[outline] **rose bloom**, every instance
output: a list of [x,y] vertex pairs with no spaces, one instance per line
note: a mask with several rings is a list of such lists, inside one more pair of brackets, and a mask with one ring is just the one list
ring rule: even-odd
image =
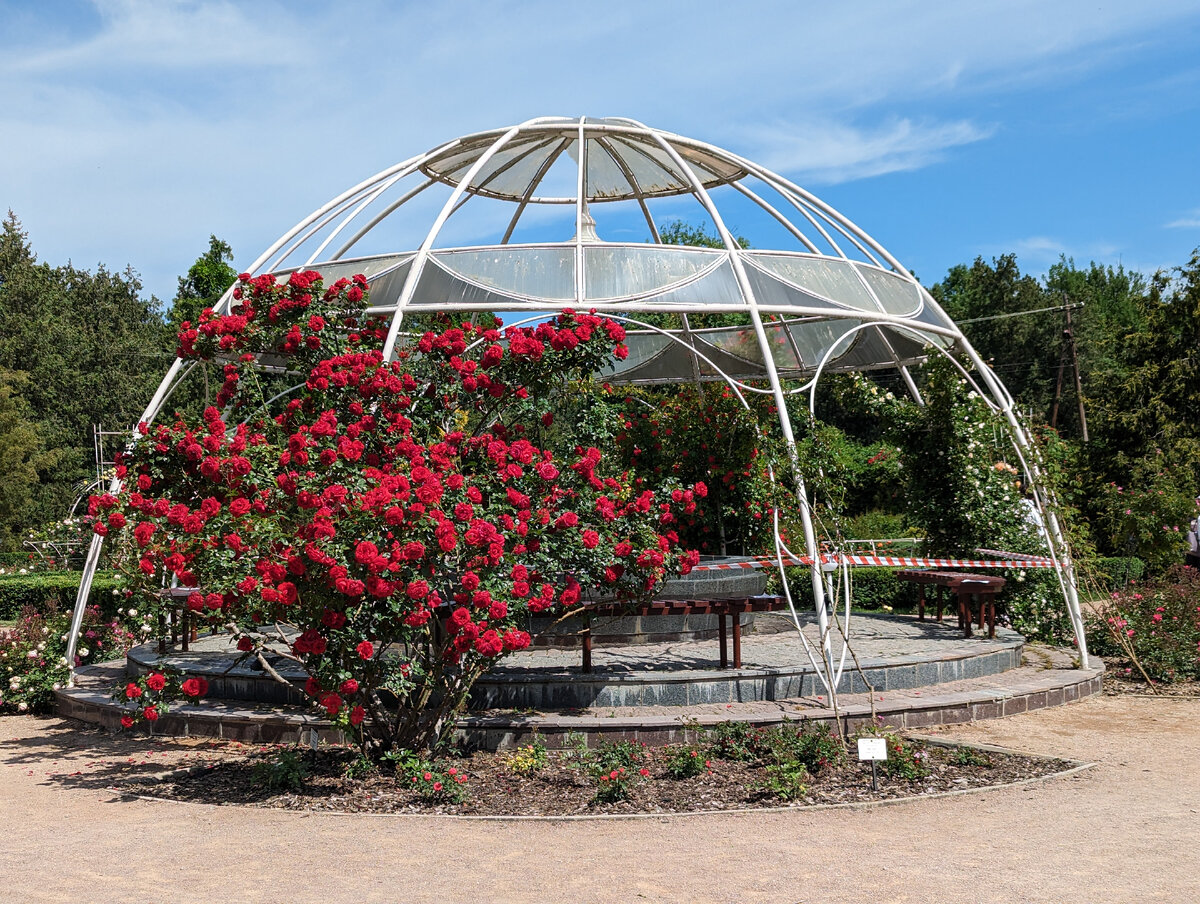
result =
[[374,649],[373,644],[369,641],[364,640],[357,645],[356,650],[359,656],[364,660],[370,660],[374,654]]
[[146,707],[143,711],[143,717],[147,720],[153,722],[158,720],[159,714],[155,706],[151,705]]
[[208,692],[208,683],[205,678],[195,677],[190,677],[183,682],[181,688],[184,694],[191,697],[200,697],[205,696]]
[[146,680],[146,685],[149,689],[157,692],[164,689],[166,682],[165,676],[160,673],[152,673]]

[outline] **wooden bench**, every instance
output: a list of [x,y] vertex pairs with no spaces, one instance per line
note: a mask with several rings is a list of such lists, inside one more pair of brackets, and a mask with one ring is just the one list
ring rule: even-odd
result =
[[729,641],[727,634],[727,620],[732,620],[732,669],[742,668],[742,638],[740,617],[742,613],[776,611],[786,607],[786,601],[781,596],[757,596],[753,597],[723,599],[659,600],[638,604],[616,602],[587,604],[584,608],[585,629],[580,633],[582,650],[582,672],[592,673],[592,641],[590,621],[594,617],[647,616],[709,614],[718,616],[720,669],[730,668]]
[[966,637],[972,637],[972,599],[978,602],[978,624],[981,629],[987,624],[989,638],[995,638],[995,597],[1007,583],[1004,578],[992,576],[920,569],[904,569],[896,572],[896,577],[918,585],[918,620],[925,621],[926,587],[931,585],[937,588],[937,620],[941,623],[944,604],[943,589],[955,597],[960,627]]

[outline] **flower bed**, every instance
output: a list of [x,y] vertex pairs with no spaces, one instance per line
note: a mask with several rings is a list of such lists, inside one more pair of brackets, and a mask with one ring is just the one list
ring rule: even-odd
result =
[[841,743],[824,732],[810,729],[758,730],[733,722],[726,730],[688,745],[648,748],[629,742],[554,751],[534,745],[499,753],[480,753],[438,760],[396,759],[380,768],[364,767],[353,749],[244,748],[239,745],[212,746],[193,767],[169,773],[137,791],[172,799],[312,811],[528,816],[663,813],[864,802],[991,786],[1054,774],[1077,765],[1063,761],[964,747],[929,745],[887,732],[890,759],[879,772],[879,790],[871,790],[871,769],[838,753]]

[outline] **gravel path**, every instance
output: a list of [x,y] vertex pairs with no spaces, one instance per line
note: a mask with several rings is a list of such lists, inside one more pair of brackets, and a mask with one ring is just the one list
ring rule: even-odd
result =
[[1200,701],[1107,697],[1012,718],[945,729],[938,734],[1099,763],[1095,769],[1038,785],[881,807],[781,813],[575,822],[465,822],[416,817],[363,817],[294,813],[119,799],[106,790],[104,763],[148,759],[142,741],[113,740],[56,719],[0,718],[0,819],[5,883],[0,899],[17,902],[385,902],[626,902],[1063,902],[1194,901],[1200,899]]

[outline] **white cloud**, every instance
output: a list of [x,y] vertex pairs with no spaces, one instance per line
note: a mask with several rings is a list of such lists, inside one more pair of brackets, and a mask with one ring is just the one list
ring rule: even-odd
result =
[[805,181],[838,182],[930,165],[1005,128],[980,101],[1006,90],[1081,78],[1194,12],[1194,4],[1167,0],[1150,5],[1017,2],[942,4],[893,0],[822,6],[779,0],[737,8],[706,2],[647,4],[613,0],[598,8],[547,0],[517,4],[487,2],[397,3],[380,0],[296,5],[266,0],[96,0],[99,27],[76,38],[47,12],[40,32],[8,43],[0,63],[0,133],[17,137],[0,145],[0,211],[10,206],[22,217],[43,259],[137,264],[160,295],[174,292],[174,278],[203,250],[210,230],[234,244],[240,264],[304,214],[372,172],[458,134],[548,114],[624,115],[724,146]]
[[1173,229],[1193,229],[1200,228],[1200,208],[1197,208],[1182,217],[1164,224],[1164,228]]
[[835,183],[923,167],[942,158],[947,149],[986,139],[994,132],[994,127],[982,127],[966,121],[940,123],[895,119],[873,129],[863,129],[830,121],[801,124],[790,123],[753,131],[747,136],[755,148],[748,156],[772,170],[795,174],[813,183]]

